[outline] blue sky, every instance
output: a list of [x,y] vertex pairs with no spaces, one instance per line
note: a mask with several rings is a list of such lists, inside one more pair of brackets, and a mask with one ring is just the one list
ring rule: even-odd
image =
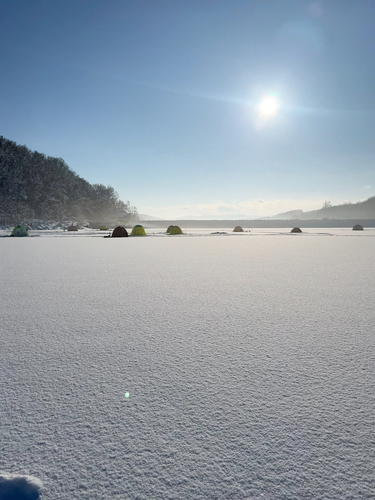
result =
[[[318,209],[326,199],[335,203],[365,199],[375,194],[375,2],[371,0],[258,0],[12,0],[1,4],[0,31],[0,134],[32,149],[63,158],[74,171],[92,183],[111,184],[125,201],[129,199],[143,213],[163,217],[224,214],[271,215],[288,209]],[[278,110],[272,117],[260,114],[259,103],[269,94],[277,98]]]

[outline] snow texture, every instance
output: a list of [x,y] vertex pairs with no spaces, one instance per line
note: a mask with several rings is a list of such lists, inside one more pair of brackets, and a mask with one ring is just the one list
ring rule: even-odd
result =
[[374,417],[375,411],[374,286],[375,282],[374,235],[338,236],[271,234],[200,237],[121,238],[113,239],[76,237],[0,238],[0,450],[0,470],[39,477],[44,484],[40,500],[81,499],[188,499],[259,500],[300,499],[359,500],[375,498],[375,456]]
[[28,476],[13,474],[0,473],[0,500],[36,500],[40,498],[39,492],[42,485],[39,479],[31,476]]

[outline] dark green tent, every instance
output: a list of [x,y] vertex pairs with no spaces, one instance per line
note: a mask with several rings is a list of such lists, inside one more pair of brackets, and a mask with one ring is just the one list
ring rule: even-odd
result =
[[13,228],[11,235],[13,237],[25,237],[30,236],[26,227],[22,225],[18,225]]

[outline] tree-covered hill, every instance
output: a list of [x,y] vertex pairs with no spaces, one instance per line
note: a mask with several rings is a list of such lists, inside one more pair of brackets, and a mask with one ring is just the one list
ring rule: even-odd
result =
[[63,159],[47,156],[0,136],[0,224],[11,224],[35,220],[52,221],[105,221],[118,219],[119,212],[137,215],[136,208],[120,200],[118,195],[113,187],[100,184],[91,184],[71,170]]

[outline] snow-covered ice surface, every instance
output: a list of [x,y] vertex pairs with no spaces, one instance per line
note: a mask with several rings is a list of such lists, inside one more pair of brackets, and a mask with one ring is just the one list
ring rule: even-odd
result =
[[375,230],[360,232],[324,230],[335,237],[321,237],[315,229],[301,235],[259,233],[209,237],[94,238],[77,236],[0,239],[0,472],[32,476],[42,481],[41,500],[78,499],[215,499],[232,500],[318,499],[357,500],[375,498],[375,383],[375,292]]

